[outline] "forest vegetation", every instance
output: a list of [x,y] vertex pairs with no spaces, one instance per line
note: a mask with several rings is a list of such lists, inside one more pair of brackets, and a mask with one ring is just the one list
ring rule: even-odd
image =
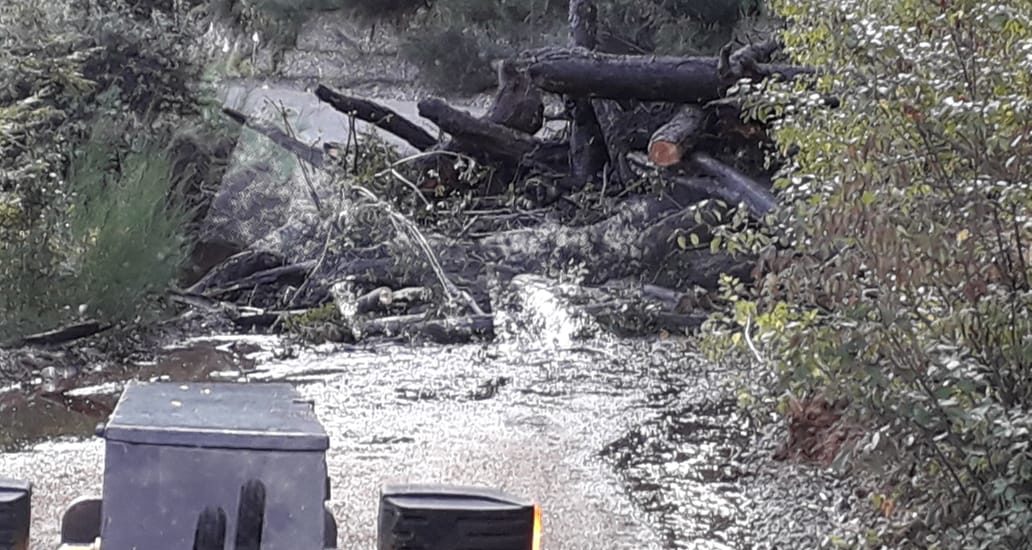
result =
[[[761,157],[738,160],[772,182],[773,211],[685,218],[661,236],[687,254],[720,254],[749,264],[749,270],[723,274],[698,342],[713,360],[726,362],[740,372],[739,404],[762,419],[777,410],[792,439],[783,458],[807,461],[855,476],[869,487],[870,507],[852,529],[827,534],[830,548],[1028,548],[1032,541],[1032,148],[1032,3],[1022,0],[598,0],[598,42],[614,55],[722,56],[725,44],[748,45],[775,36],[783,47],[778,61],[802,69],[791,78],[746,79],[731,87],[720,105],[740,107],[741,123]],[[376,32],[392,25],[403,38],[397,54],[418,68],[425,84],[441,94],[483,93],[496,82],[491,61],[567,41],[569,2],[557,0],[49,0],[9,0],[0,8],[0,341],[88,319],[122,325],[148,322],[174,306],[168,293],[181,285],[210,194],[221,182],[240,129],[227,123],[214,96],[218,52],[198,39],[213,20],[277,48],[289,47],[306,18],[322,10],[352,10]]]

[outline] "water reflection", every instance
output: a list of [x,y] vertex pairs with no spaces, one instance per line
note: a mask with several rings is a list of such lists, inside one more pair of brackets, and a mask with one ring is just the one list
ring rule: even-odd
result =
[[[371,548],[374,544],[378,490],[383,484],[418,481],[489,485],[542,501],[546,515],[545,548],[662,549],[778,547],[758,544],[757,517],[779,517],[797,488],[795,481],[779,482],[777,475],[758,476],[756,455],[747,452],[753,437],[728,396],[724,374],[714,372],[682,342],[585,338],[584,321],[566,313],[547,287],[527,280],[498,342],[447,347],[414,345],[332,346],[284,353],[276,339],[235,337],[195,340],[165,352],[142,372],[145,379],[194,380],[291,381],[314,403],[332,439],[328,459],[341,548]],[[36,497],[42,505],[34,521],[34,541],[43,547],[55,538],[59,505],[96,488],[99,478],[98,442],[90,439],[30,446],[25,441],[91,433],[96,422],[109,412],[120,385],[92,378],[93,391],[65,392],[62,398],[40,395],[0,406],[5,437],[14,434],[23,452],[0,454],[0,473],[9,476],[64,481],[46,484]],[[115,380],[127,379],[130,371],[119,371]]]

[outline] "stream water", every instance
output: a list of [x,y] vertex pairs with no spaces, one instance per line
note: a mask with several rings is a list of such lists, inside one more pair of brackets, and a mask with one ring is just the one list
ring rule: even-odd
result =
[[[361,348],[338,346],[290,351],[272,337],[228,336],[187,341],[162,352],[136,375],[145,379],[192,380],[290,381],[316,403],[317,413],[332,437],[328,461],[332,480],[333,510],[340,526],[340,549],[374,548],[377,492],[383,484],[399,482],[444,482],[493,486],[540,501],[545,512],[545,549],[647,549],[814,548],[851,500],[849,488],[827,475],[771,461],[728,397],[727,376],[692,352],[688,342],[677,339],[621,340],[602,337],[581,339],[583,321],[567,316],[543,286],[525,285],[519,289],[518,311],[499,313],[500,337],[491,343],[444,347],[394,344]],[[54,547],[61,509],[80,494],[98,494],[103,462],[102,442],[91,436],[93,426],[109,412],[120,387],[118,374],[99,386],[67,392],[64,402],[38,400],[7,408],[1,417],[7,452],[0,454],[0,476],[30,479],[35,483],[33,533],[34,548]]]

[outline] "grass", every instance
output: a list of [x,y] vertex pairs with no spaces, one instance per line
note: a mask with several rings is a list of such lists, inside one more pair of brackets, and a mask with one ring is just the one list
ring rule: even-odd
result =
[[0,332],[10,336],[52,327],[82,316],[113,323],[136,321],[155,309],[152,300],[173,282],[188,257],[189,241],[185,233],[192,214],[183,204],[168,152],[153,143],[128,149],[96,135],[74,154],[67,176],[70,193],[64,207],[48,209],[46,220],[18,239],[0,246],[0,282],[7,291],[0,301]]

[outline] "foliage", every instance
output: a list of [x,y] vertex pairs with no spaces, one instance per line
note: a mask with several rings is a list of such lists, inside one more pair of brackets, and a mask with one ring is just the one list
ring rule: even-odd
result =
[[[143,296],[170,283],[181,258],[189,204],[204,202],[198,191],[220,177],[220,168],[213,157],[229,136],[212,131],[210,107],[199,84],[201,70],[192,60],[191,35],[166,16],[141,17],[133,4],[105,0],[37,2],[5,2],[0,8],[0,142],[4,153],[0,159],[0,283],[6,291],[0,302],[0,332],[11,334],[44,328],[75,318],[84,303],[87,314],[108,321],[131,319],[144,309]],[[180,192],[172,189],[172,172],[184,175]],[[107,164],[95,162],[99,158],[117,159]],[[170,144],[170,148],[155,149],[157,143]],[[119,129],[99,133],[98,128]]]
[[29,330],[53,325],[77,314],[113,322],[135,320],[144,310],[143,306],[151,295],[162,291],[173,281],[186,259],[188,242],[186,231],[191,214],[175,185],[170,152],[153,144],[133,145],[121,142],[114,132],[103,132],[81,145],[73,156],[64,187],[69,191],[59,210],[53,203],[44,211],[46,218],[25,233],[25,239],[0,244],[0,256],[5,259],[0,281],[8,291],[0,304],[0,328]]
[[[711,352],[735,351],[757,359],[777,381],[781,398],[820,393],[849,401],[852,415],[866,423],[868,436],[839,461],[862,468],[877,482],[873,502],[880,515],[862,532],[837,534],[833,540],[845,545],[934,548],[1026,548],[1032,538],[1032,338],[1032,177],[1032,4],[1025,2],[882,0],[778,0],[775,8],[792,23],[784,38],[797,63],[827,69],[811,82],[765,83],[744,91],[752,103],[751,115],[772,123],[783,153],[791,158],[777,183],[785,204],[763,235],[750,235],[750,246],[763,251],[762,276],[755,290],[727,280],[727,297],[734,302],[734,314],[712,320],[707,343]],[[839,109],[823,107],[822,94],[842,99]],[[756,385],[742,394],[748,402],[764,393]]]

